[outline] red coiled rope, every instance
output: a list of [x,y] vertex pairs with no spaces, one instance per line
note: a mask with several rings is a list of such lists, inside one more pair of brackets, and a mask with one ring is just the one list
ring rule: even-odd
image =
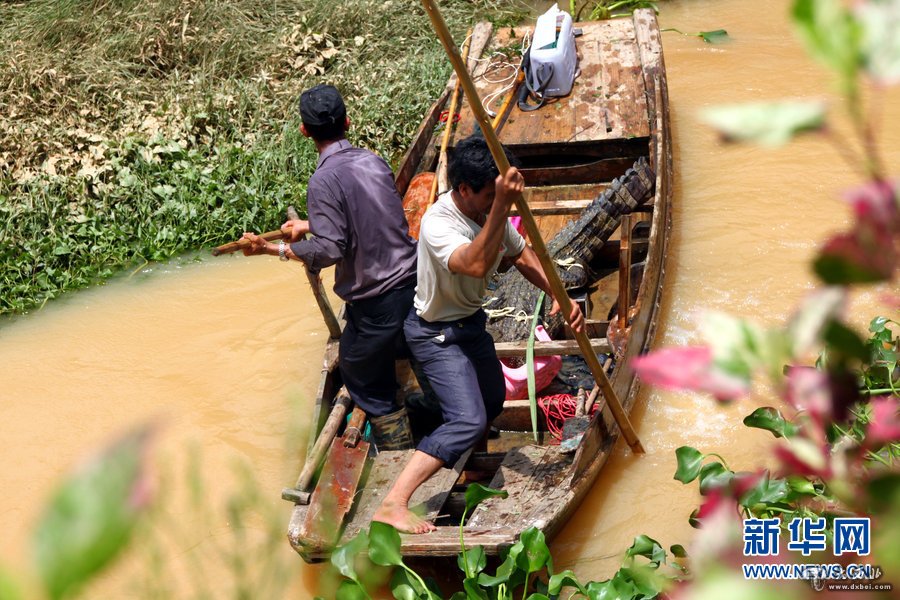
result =
[[[540,397],[537,400],[539,408],[543,411],[547,425],[550,434],[557,439],[562,439],[562,431],[565,420],[576,417],[577,397],[567,394],[558,394],[550,396]],[[595,401],[589,414],[593,414],[597,410],[599,403]]]

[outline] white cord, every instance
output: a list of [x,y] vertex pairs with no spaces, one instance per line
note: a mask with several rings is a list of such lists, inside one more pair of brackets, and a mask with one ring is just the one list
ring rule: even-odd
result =
[[[507,91],[513,88],[521,66],[521,60],[519,64],[514,64],[508,61],[508,56],[503,53],[498,52],[485,59],[476,59],[479,60],[492,60],[498,56],[502,56],[507,61],[498,63],[494,70],[500,71],[501,69],[514,68],[512,75],[493,80],[487,78],[487,68],[481,78],[490,83],[500,83],[509,82],[508,84],[482,99],[482,104],[488,115],[492,118],[496,117],[497,113],[488,107],[499,97]],[[523,57],[530,44],[530,33],[526,32],[525,36],[523,36],[521,51]]]

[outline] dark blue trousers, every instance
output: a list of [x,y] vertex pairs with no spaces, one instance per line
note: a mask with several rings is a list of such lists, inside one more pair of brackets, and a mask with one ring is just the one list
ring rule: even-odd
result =
[[395,360],[403,344],[402,336],[404,319],[412,306],[415,293],[415,283],[370,298],[346,303],[345,317],[346,323],[339,343],[339,365],[342,379],[353,401],[365,411],[370,418],[383,416],[394,412],[397,387],[395,372]]
[[444,423],[421,441],[417,449],[441,460],[448,465],[454,464],[462,454],[482,437],[491,421],[501,413],[505,394],[505,386],[501,369],[491,336],[485,331],[486,315],[481,310],[463,320],[448,322],[430,322],[420,319],[413,308],[404,322],[404,331],[409,349],[420,365],[439,400]]

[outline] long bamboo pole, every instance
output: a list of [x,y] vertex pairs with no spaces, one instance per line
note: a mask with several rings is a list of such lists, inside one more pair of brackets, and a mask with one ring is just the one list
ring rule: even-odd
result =
[[[488,116],[479,99],[478,93],[440,12],[434,0],[422,0],[425,9],[462,85],[469,105],[483,133],[500,173],[504,175],[511,166],[492,127]],[[591,347],[590,341],[585,331],[575,332],[576,341],[597,383],[600,387],[616,422],[633,452],[644,454],[644,450],[617,396]],[[554,297],[557,301],[566,320],[570,320],[572,304],[550,258],[527,202],[520,196],[516,201],[517,208],[535,252],[549,281]]]
[[[457,110],[461,91],[461,83],[458,79],[452,95],[440,149],[439,158],[428,199],[428,204],[429,208],[435,201],[437,194],[441,169],[446,168],[447,154],[447,150],[454,122],[454,116]],[[471,27],[467,33],[467,37],[463,44],[462,57],[463,62],[467,63],[472,33]]]

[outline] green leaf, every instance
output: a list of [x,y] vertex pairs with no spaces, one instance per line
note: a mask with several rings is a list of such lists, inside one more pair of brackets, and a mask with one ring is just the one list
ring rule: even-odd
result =
[[633,544],[626,550],[626,557],[642,556],[657,564],[663,564],[666,560],[666,552],[657,541],[643,534],[634,538]]
[[798,427],[794,424],[786,420],[778,410],[772,407],[760,407],[743,419],[743,424],[749,427],[762,429],[770,432],[777,438],[794,436],[798,432]]
[[160,196],[164,198],[168,198],[172,196],[177,191],[175,187],[167,184],[162,185],[158,185],[151,188],[151,191]]
[[794,492],[805,495],[817,495],[817,493],[813,483],[804,477],[796,475],[792,475],[787,478],[787,486]]
[[706,495],[714,489],[719,489],[728,486],[734,478],[734,473],[718,462],[712,462],[702,467],[699,476],[699,488],[701,495]]
[[789,489],[787,482],[783,479],[778,479],[772,480],[766,475],[740,498],[740,504],[745,507],[749,508],[761,504],[773,504],[782,501],[788,495]]
[[[408,583],[400,583],[391,587],[392,594],[395,600],[419,600],[420,596],[416,592],[414,588]],[[466,594],[461,594],[462,599],[466,598]],[[405,573],[405,572],[402,568],[397,571]]]
[[477,579],[479,584],[486,587],[496,587],[501,584],[506,583],[511,581],[513,575],[517,573],[517,559],[523,548],[521,540],[512,546],[515,551],[511,551],[497,569],[496,574],[492,576],[486,573],[481,573]]
[[545,295],[544,291],[541,291],[536,302],[534,314],[533,316],[526,348],[526,355],[525,359],[527,367],[526,370],[527,388],[529,401],[531,421],[534,439],[537,443],[539,435],[538,432],[537,409],[534,357],[534,347],[536,327],[538,323],[538,319],[541,313],[541,308]]
[[544,594],[536,593],[532,593],[532,594],[528,596],[526,600],[550,600],[550,598]]
[[466,592],[466,596],[468,600],[489,600],[489,597],[486,591],[479,587],[476,579],[465,579],[463,582],[463,587]]
[[[483,546],[477,546],[467,550],[464,555],[463,553],[458,554],[457,559],[458,566],[463,573],[469,573],[474,576],[483,571],[487,564],[487,560]],[[464,561],[464,556],[468,564],[468,568]]]
[[566,570],[551,576],[548,585],[548,594],[555,597],[560,593],[563,588],[568,587],[575,587],[582,595],[586,595],[587,591],[572,570]]
[[620,568],[614,575],[612,579],[604,582],[590,582],[587,586],[588,595],[591,600],[611,600],[630,599],[638,597],[638,591],[631,577],[631,573],[624,568]]
[[519,536],[523,544],[523,551],[519,554],[516,565],[520,568],[531,573],[538,571],[545,566],[550,558],[550,553],[542,531],[532,526],[527,529]]
[[880,333],[884,331],[888,322],[890,322],[890,319],[881,316],[877,316],[873,318],[868,327],[869,332],[874,333]]
[[364,589],[358,582],[350,580],[345,580],[341,582],[336,594],[336,600],[366,600],[370,598]]
[[490,488],[478,483],[471,483],[465,491],[466,512],[469,512],[484,500],[493,497],[497,497],[508,498],[508,491]]
[[143,426],[125,436],[88,462],[63,482],[40,518],[34,536],[36,559],[41,578],[48,595],[54,599],[73,593],[93,576],[109,564],[127,545],[144,507],[150,502],[148,477],[146,464],[153,427]]
[[718,106],[707,109],[701,113],[701,120],[714,128],[728,140],[753,142],[768,146],[781,146],[798,134],[822,129],[825,118],[825,107],[823,103],[812,101],[781,101],[779,102],[765,102]]
[[900,29],[900,3],[895,0],[871,0],[867,2],[857,3],[854,9],[857,21],[862,29],[861,49],[863,66],[867,73],[882,84],[896,84],[900,79],[900,38],[897,34]]
[[835,321],[831,321],[828,325],[825,330],[824,338],[832,355],[839,351],[844,356],[858,359],[865,362],[868,358],[868,350],[864,341],[851,329],[842,323]]
[[636,565],[631,567],[624,567],[620,569],[620,573],[631,582],[637,592],[643,595],[643,597],[648,599],[657,597],[662,590],[664,585],[664,580],[653,566]]
[[728,41],[730,39],[726,30],[722,29],[718,29],[716,30],[699,32],[698,36],[702,38],[704,42],[712,44],[722,43]]
[[423,598],[430,600],[432,598],[441,599],[442,595],[436,583],[430,578],[425,578],[424,583],[427,587],[423,589],[422,584],[417,578],[404,568],[395,569],[390,585],[394,598],[398,600],[419,600]]
[[792,14],[797,29],[811,54],[836,72],[840,79],[843,92],[853,92],[857,73],[862,63],[861,40],[861,27],[839,0],[795,0],[793,7]]
[[367,550],[369,541],[368,536],[365,530],[361,530],[355,537],[345,544],[337,548],[332,552],[330,560],[331,564],[345,577],[358,582],[359,578],[355,570],[355,562],[356,558],[359,553]]
[[399,532],[392,526],[378,521],[373,521],[370,526],[369,533],[369,548],[368,553],[371,560],[376,564],[384,566],[401,566],[403,563],[400,551],[401,543]]
[[693,510],[688,519],[689,524],[692,528],[699,529],[701,526],[701,522],[699,518],[699,508],[694,510]]
[[691,482],[699,475],[702,461],[704,457],[699,451],[694,448],[687,446],[683,446],[676,449],[677,469],[673,478],[686,484]]
[[670,551],[674,557],[681,558],[686,558],[688,555],[685,549],[682,545],[677,544],[670,547]]

